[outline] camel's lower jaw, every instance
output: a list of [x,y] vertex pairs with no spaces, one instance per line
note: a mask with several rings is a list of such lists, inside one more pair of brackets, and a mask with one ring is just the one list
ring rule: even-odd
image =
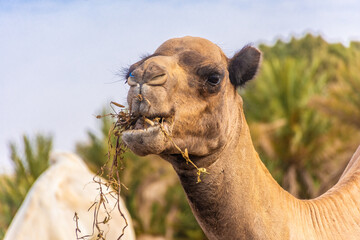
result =
[[163,152],[166,148],[168,143],[166,135],[163,131],[166,130],[167,126],[160,126],[160,123],[155,125],[147,128],[141,129],[123,131],[122,135],[122,139],[128,148],[138,155],[143,156],[150,154],[159,154]]

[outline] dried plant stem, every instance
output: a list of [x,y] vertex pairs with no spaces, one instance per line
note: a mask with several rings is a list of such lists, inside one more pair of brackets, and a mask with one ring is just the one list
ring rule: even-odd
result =
[[[125,222],[125,226],[123,227],[121,235],[116,239],[119,240],[124,236],[125,233],[125,230],[128,226],[128,222],[120,207],[119,200],[118,198],[117,207],[120,214],[124,220]],[[118,196],[120,196],[120,192],[121,188],[119,186],[118,191]],[[119,174],[117,171],[117,179],[119,179]]]
[[[119,173],[123,168],[123,154],[126,148],[121,140],[121,134],[125,129],[125,127],[131,123],[131,118],[127,111],[121,111],[118,113],[111,113],[103,116],[99,115],[95,117],[100,118],[109,116],[118,119],[109,130],[108,137],[108,147],[107,160],[103,166],[100,169],[98,173],[93,179],[94,183],[98,184],[99,193],[97,197],[100,200],[95,200],[88,210],[89,211],[93,208],[93,224],[92,233],[88,235],[79,236],[80,231],[78,222],[80,218],[76,212],[74,216],[74,220],[76,223],[76,239],[87,240],[93,238],[96,229],[98,233],[95,239],[98,240],[105,240],[104,230],[102,230],[102,226],[108,223],[112,219],[111,212],[116,208],[119,213],[124,220],[125,225],[122,229],[121,235],[116,240],[121,240],[125,233],[125,229],[129,226],[128,221],[121,208],[120,203],[121,187],[128,188],[121,182]],[[105,204],[109,203],[108,196],[112,197],[115,201],[115,204],[110,211]],[[102,208],[106,215],[103,220],[99,220],[99,213]],[[107,172],[106,176],[108,180],[107,182],[102,181],[105,172]],[[110,104],[120,107],[125,107],[120,104],[113,102]],[[114,136],[116,144],[114,148],[113,141]],[[109,162],[111,162],[111,167],[108,169]],[[105,187],[106,192],[103,191]]]
[[[124,220],[125,222],[125,226],[123,227],[121,235],[116,240],[120,240],[125,233],[125,230],[128,226],[128,222],[120,207],[120,200],[121,186],[123,186],[127,189],[125,185],[121,183],[118,168],[119,161],[122,165],[122,155],[124,151],[124,147],[122,143],[120,135],[118,135],[116,139],[116,144],[115,151],[116,151],[113,157],[113,159],[110,173],[111,175],[112,180],[116,180],[117,197],[117,208],[121,216]],[[115,170],[116,175],[116,179],[112,176]],[[113,131],[115,130],[116,126],[116,124],[114,124]],[[109,136],[109,141],[111,141],[110,138],[110,133]],[[121,166],[121,170],[123,169]]]
[[207,174],[209,174],[206,169],[207,168],[201,168],[197,167],[197,166],[189,157],[188,151],[186,147],[184,151],[174,142],[174,141],[168,132],[164,129],[163,124],[162,122],[160,125],[160,127],[161,129],[164,134],[172,143],[176,149],[180,152],[182,156],[186,161],[186,163],[189,163],[194,166],[197,170],[197,183],[201,182],[201,178],[200,178],[202,173]]

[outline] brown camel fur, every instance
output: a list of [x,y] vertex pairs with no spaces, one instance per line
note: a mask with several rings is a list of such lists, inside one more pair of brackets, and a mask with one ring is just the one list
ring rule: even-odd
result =
[[[218,46],[205,39],[190,37],[170,39],[164,43],[151,55],[132,65],[129,69],[127,79],[129,85],[128,102],[131,112],[135,116],[142,116],[136,123],[133,130],[129,130],[123,133],[123,140],[132,151],[140,155],[157,154],[172,164],[187,195],[188,201],[197,220],[209,239],[327,239],[360,239],[360,148],[355,153],[339,182],[325,194],[313,200],[300,200],[295,198],[279,186],[263,164],[254,148],[243,111],[242,99],[236,91],[236,87],[253,78],[256,73],[261,57],[260,52],[251,46],[246,46],[229,60]],[[183,150],[187,148],[191,159],[200,167],[206,168],[209,174],[202,175],[202,182],[196,184],[197,170],[192,166],[187,164],[168,137],[164,134],[164,130],[168,132],[175,143]],[[147,124],[160,117],[162,124]]]

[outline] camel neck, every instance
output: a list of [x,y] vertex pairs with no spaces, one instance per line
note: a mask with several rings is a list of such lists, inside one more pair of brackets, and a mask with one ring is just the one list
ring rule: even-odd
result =
[[272,177],[261,161],[254,149],[247,124],[242,114],[242,124],[238,124],[237,136],[232,138],[232,140],[221,153],[217,155],[218,159],[210,164],[207,168],[209,174],[202,177],[202,182],[196,184],[196,171],[183,170],[175,168],[185,191],[191,207],[199,223],[207,235],[211,239],[272,239],[280,234],[285,236],[289,234],[288,223],[291,213],[281,210],[289,205],[295,205],[288,207],[293,209],[298,202],[295,198],[282,189]]

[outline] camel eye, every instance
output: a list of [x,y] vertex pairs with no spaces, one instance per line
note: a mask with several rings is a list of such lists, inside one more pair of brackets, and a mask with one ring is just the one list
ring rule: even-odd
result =
[[217,74],[212,74],[214,75],[210,75],[207,79],[207,83],[208,83],[213,86],[214,86],[218,85],[221,81],[221,79],[219,75]]

